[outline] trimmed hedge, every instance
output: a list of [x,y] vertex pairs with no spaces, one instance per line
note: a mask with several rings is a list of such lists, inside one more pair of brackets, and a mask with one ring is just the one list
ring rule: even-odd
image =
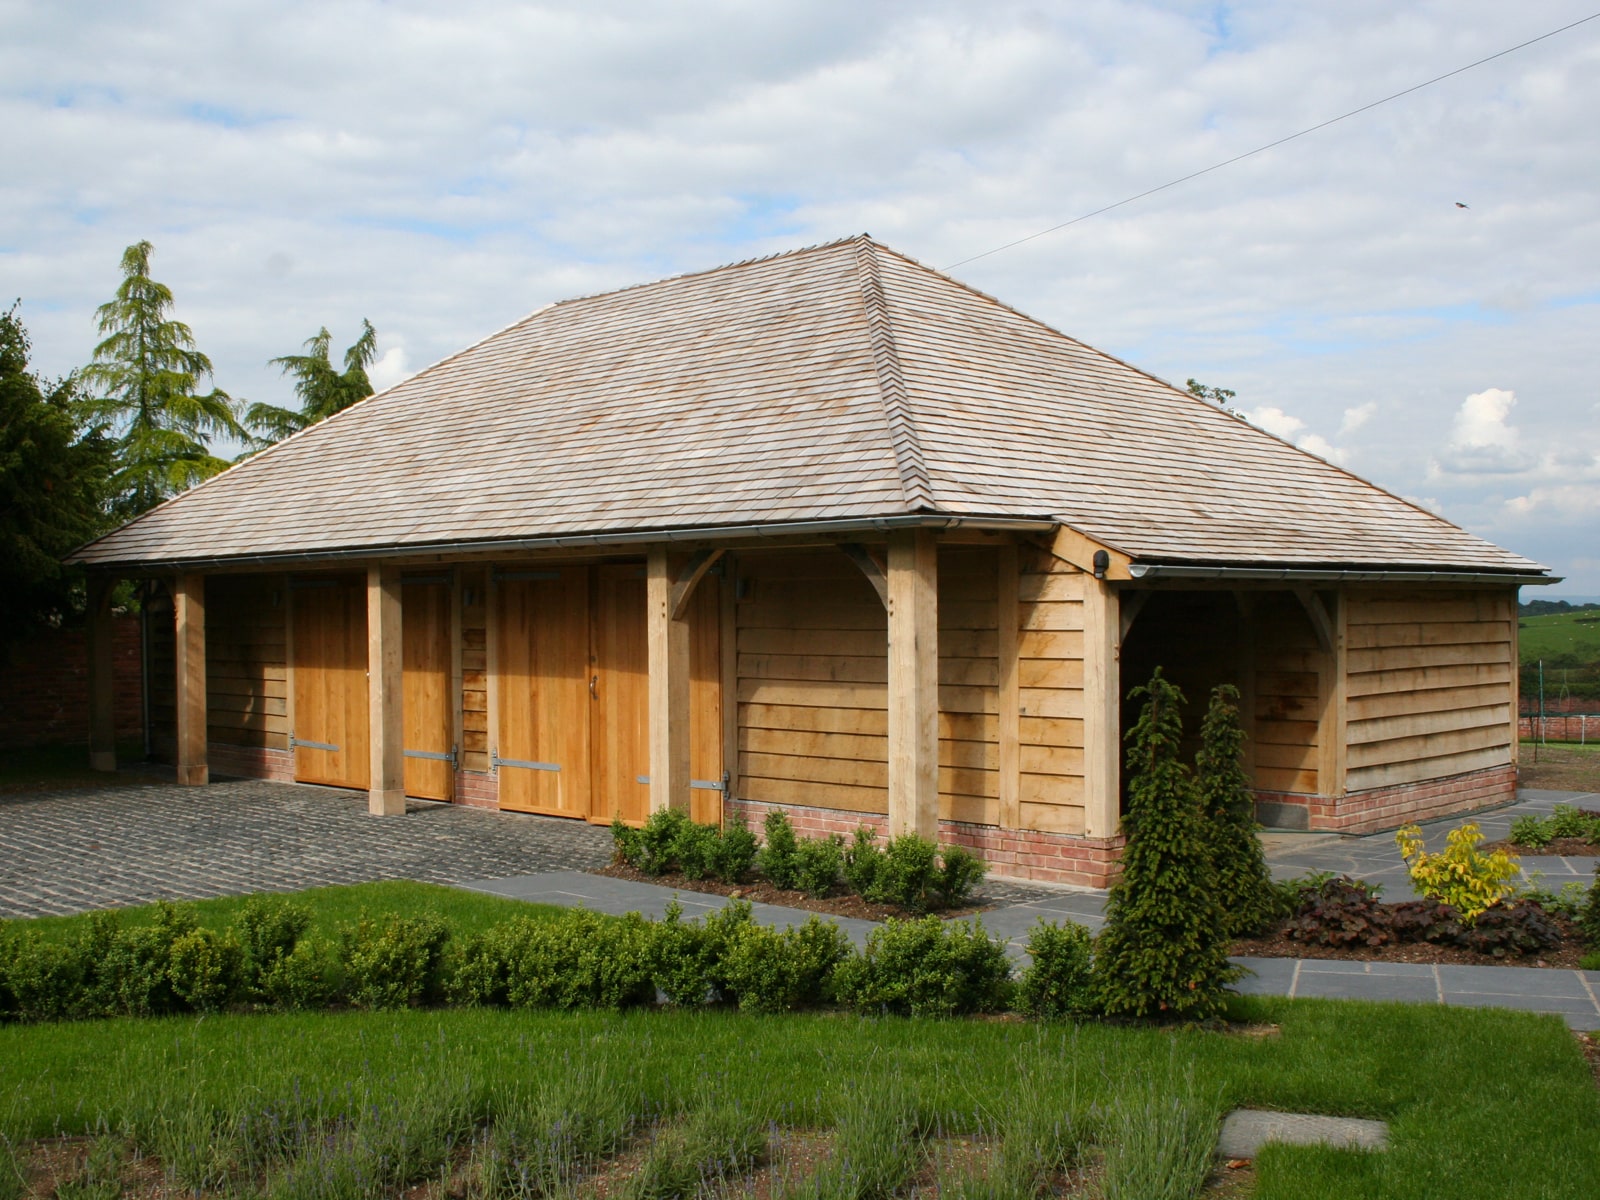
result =
[[776,888],[801,891],[819,900],[842,886],[872,902],[893,904],[913,913],[959,906],[968,900],[987,872],[987,864],[961,846],[941,846],[911,833],[895,837],[879,848],[876,830],[862,825],[848,846],[840,834],[801,839],[784,812],[775,810],[765,817],[763,843],[743,825],[732,824],[726,829],[696,823],[680,810],[663,810],[652,814],[643,827],[635,829],[615,820],[612,826],[615,860],[657,877],[675,869],[690,880],[714,878],[731,885],[743,883],[755,869]]
[[[308,937],[310,911],[290,899],[258,897],[247,902],[230,927],[221,932],[199,928],[189,906],[162,904],[152,924],[125,928],[118,913],[92,913],[73,940],[61,942],[0,930],[0,1020],[38,1021],[244,1009],[401,1008],[429,1005],[618,1010],[658,1003],[687,1007],[721,1003],[751,1012],[778,1013],[838,1004],[863,1013],[949,1016],[1006,1009],[1016,989],[1004,947],[976,922],[894,921],[873,932],[864,951],[856,951],[836,923],[815,917],[780,932],[754,923],[750,903],[736,901],[699,921],[685,921],[675,900],[661,922],[570,909],[553,918],[516,917],[479,934],[459,939],[436,913],[363,915],[328,938]],[[1028,945],[1034,959],[1021,984],[1025,1010],[1047,1017],[1082,1015],[1089,937],[1083,928],[1039,925]]]

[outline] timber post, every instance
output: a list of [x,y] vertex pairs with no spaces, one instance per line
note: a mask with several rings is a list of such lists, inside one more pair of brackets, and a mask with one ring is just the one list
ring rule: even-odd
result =
[[[1320,598],[1311,593],[1316,602],[1312,618],[1319,631],[1319,642],[1325,637],[1324,654],[1325,670],[1318,672],[1321,709],[1317,735],[1319,743],[1317,792],[1323,797],[1340,798],[1347,794],[1348,758],[1348,664],[1347,645],[1348,605],[1342,591],[1333,594],[1334,610],[1330,614]],[[1316,610],[1324,614],[1319,621]]]
[[177,575],[174,589],[176,716],[176,782],[182,786],[202,786],[208,784],[206,642],[204,577],[196,572]]
[[895,530],[889,534],[888,592],[888,811],[890,836],[912,833],[936,841],[938,830],[938,639],[937,544],[932,529]]
[[1122,627],[1119,597],[1107,581],[1088,576],[1084,577],[1084,737],[1085,835],[1092,838],[1111,838],[1117,834],[1120,821],[1120,739],[1121,709],[1120,650]]
[[112,596],[115,579],[92,574],[88,582],[88,604],[87,621],[89,704],[89,757],[91,770],[113,772],[117,769],[115,742],[115,710]]
[[403,695],[402,592],[399,569],[374,564],[367,570],[367,609],[370,778],[369,783],[369,814],[377,816],[405,814]]
[[670,808],[690,811],[690,651],[688,618],[674,612],[686,598],[683,594],[674,597],[674,579],[666,546],[652,546],[648,552],[647,583],[649,799],[652,813]]

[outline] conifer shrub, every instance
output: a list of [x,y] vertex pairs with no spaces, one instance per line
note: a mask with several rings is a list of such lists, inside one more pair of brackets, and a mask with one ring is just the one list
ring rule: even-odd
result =
[[1224,1004],[1226,986],[1236,974],[1227,960],[1227,937],[1203,826],[1199,796],[1191,773],[1177,758],[1182,735],[1181,692],[1157,669],[1150,681],[1130,694],[1144,699],[1140,717],[1127,736],[1128,810],[1121,823],[1126,842],[1122,857],[1122,875],[1108,895],[1105,926],[1096,945],[1096,968],[1102,1005],[1107,1014],[1200,1020],[1216,1015]]
[[1580,912],[1579,921],[1587,946],[1593,950],[1600,950],[1600,864],[1596,865],[1595,880],[1588,892],[1587,898]]
[[1241,760],[1245,735],[1240,722],[1238,689],[1225,683],[1213,689],[1201,731],[1201,745],[1195,759],[1204,823],[1204,836],[1215,873],[1225,932],[1231,936],[1251,936],[1264,932],[1279,914],[1278,901],[1257,832],[1252,790]]
[[772,885],[782,889],[792,889],[796,887],[798,840],[786,814],[780,810],[769,812],[764,821],[765,841],[757,856],[757,865]]
[[1057,925],[1041,918],[1030,931],[1026,947],[1029,964],[1022,974],[1017,990],[1018,1008],[1030,1015],[1051,1019],[1089,1015],[1095,1010],[1096,999],[1092,969],[1092,937],[1086,927],[1070,921]]

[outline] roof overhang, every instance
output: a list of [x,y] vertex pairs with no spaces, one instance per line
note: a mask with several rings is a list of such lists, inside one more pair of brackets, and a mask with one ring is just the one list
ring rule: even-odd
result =
[[1543,572],[1486,571],[1449,567],[1427,568],[1411,566],[1388,568],[1373,566],[1254,566],[1133,562],[1127,569],[1132,581],[1202,580],[1247,582],[1258,581],[1281,581],[1297,583],[1419,583],[1524,586],[1539,586],[1562,582],[1562,578]]
[[581,551],[665,543],[711,543],[745,539],[860,537],[905,529],[1040,534],[1056,530],[1057,522],[1048,518],[1023,518],[923,513],[876,517],[700,527],[665,528],[450,542],[374,545],[311,551],[205,557],[155,558],[133,562],[89,563],[88,569],[110,573],[144,574],[253,567],[286,569],[296,567],[383,560],[476,557],[566,550]]

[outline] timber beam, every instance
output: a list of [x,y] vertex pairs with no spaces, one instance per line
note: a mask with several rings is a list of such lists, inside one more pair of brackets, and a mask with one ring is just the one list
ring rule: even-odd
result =
[[725,548],[707,548],[695,552],[679,572],[671,587],[671,615],[673,620],[685,619],[696,588],[704,576],[725,554]]
[[88,613],[89,754],[91,770],[116,771],[115,730],[114,654],[113,649],[114,628],[111,601],[115,579],[92,574],[88,583]]
[[[650,546],[647,563],[648,727],[650,811],[654,812],[672,808],[687,812],[690,808],[690,661],[689,620],[675,611],[675,580],[667,545]],[[698,574],[702,576],[710,564],[708,560]]]
[[174,585],[176,716],[176,782],[182,786],[200,786],[209,783],[207,732],[207,698],[204,576],[187,572],[178,576]]
[[367,614],[370,778],[369,782],[369,813],[376,816],[403,815],[406,811],[404,781],[402,582],[399,568],[388,565],[370,565],[367,572]]
[[890,532],[888,570],[888,816],[891,837],[911,832],[934,841],[938,831],[938,647],[937,544],[932,530],[916,529]]

